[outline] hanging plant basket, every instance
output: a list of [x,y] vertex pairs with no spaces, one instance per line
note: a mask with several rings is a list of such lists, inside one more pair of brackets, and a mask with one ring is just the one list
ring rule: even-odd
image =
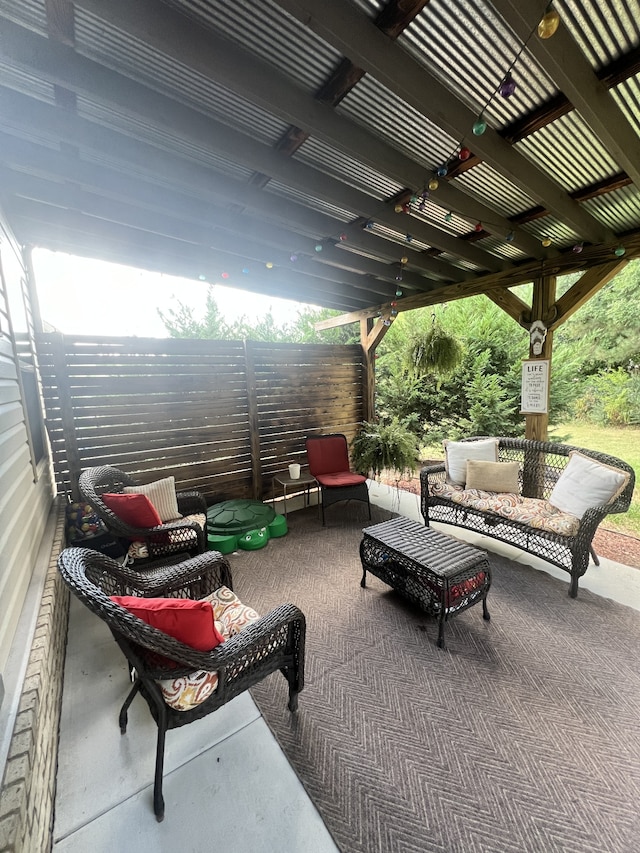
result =
[[427,331],[416,336],[409,343],[406,355],[407,367],[417,376],[432,374],[443,376],[451,374],[459,364],[462,358],[462,348],[458,341],[444,330],[435,320]]
[[411,475],[415,467],[418,454],[416,437],[394,417],[389,423],[364,422],[351,444],[351,459],[354,469],[364,474],[371,474],[378,479],[384,470],[394,473],[398,480]]

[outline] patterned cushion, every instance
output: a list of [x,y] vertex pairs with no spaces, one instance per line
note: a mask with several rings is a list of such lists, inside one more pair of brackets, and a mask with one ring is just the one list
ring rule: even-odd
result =
[[[196,707],[208,698],[217,689],[218,675],[216,671],[199,670],[178,678],[157,680],[166,704],[177,711],[186,711]],[[260,618],[256,611],[242,603],[232,591],[226,587],[221,587],[203,600],[211,603],[217,627],[226,639],[237,634],[247,626]]]
[[579,529],[580,521],[576,516],[562,511],[553,506],[547,500],[523,497],[517,494],[488,492],[477,489],[466,489],[462,486],[446,483],[430,484],[430,495],[450,500],[457,504],[499,516],[528,525],[533,528],[569,537],[576,535]]

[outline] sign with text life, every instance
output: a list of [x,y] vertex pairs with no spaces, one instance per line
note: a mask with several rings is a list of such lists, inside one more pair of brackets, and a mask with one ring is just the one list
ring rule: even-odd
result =
[[525,360],[522,364],[521,403],[521,414],[543,414],[548,412],[548,405],[549,360]]

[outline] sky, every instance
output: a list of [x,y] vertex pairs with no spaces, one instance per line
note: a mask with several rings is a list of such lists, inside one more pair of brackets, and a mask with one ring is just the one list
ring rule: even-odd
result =
[[[152,337],[169,337],[168,333],[157,311],[158,307],[165,313],[180,302],[194,309],[196,317],[204,315],[207,290],[211,283],[186,279],[36,248],[33,252],[33,266],[42,319],[63,333]],[[226,320],[232,322],[244,315],[252,323],[270,310],[278,326],[294,322],[300,310],[309,307],[292,301],[248,292],[214,283],[214,297]]]

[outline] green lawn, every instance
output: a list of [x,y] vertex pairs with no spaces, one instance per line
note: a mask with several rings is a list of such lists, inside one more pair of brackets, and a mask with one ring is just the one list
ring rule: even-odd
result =
[[602,526],[640,537],[640,489],[637,481],[640,476],[640,427],[606,427],[580,422],[574,422],[553,428],[554,435],[561,437],[563,442],[606,453],[620,458],[632,466],[636,473],[636,485],[631,506],[627,513],[607,515]]

